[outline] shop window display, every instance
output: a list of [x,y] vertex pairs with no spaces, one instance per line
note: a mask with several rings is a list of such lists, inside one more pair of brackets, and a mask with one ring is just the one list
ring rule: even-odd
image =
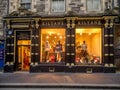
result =
[[46,63],[60,63],[64,62],[65,56],[65,29],[61,28],[57,29],[42,29],[41,32],[41,61],[39,62]]
[[102,47],[101,42],[101,29],[99,28],[86,28],[84,29],[76,29],[76,56],[75,60],[77,64],[101,64],[101,45]]

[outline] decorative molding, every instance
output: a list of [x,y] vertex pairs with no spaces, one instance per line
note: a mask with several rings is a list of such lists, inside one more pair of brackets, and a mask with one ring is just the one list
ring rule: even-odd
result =
[[109,37],[109,35],[107,34],[105,34],[104,37]]
[[14,55],[14,53],[5,53],[8,55]]
[[70,19],[67,19],[67,28],[70,28]]
[[113,56],[115,54],[111,53],[110,52],[110,56]]
[[75,53],[71,53],[71,55],[75,55]]
[[75,46],[75,44],[71,44],[71,46]]
[[29,25],[13,25],[10,27],[15,28],[29,28]]
[[105,27],[106,29],[109,25],[108,21],[110,20],[106,19],[105,22]]
[[78,19],[78,26],[85,25],[101,25],[101,22],[102,18],[98,19],[91,18],[93,19],[89,18],[85,19],[86,18],[82,19]]
[[42,26],[64,26],[64,21],[62,20],[42,20]]
[[71,37],[75,37],[75,35],[71,35]]
[[70,37],[70,35],[67,35],[67,37]]
[[70,53],[66,53],[66,55],[70,55]]
[[39,23],[38,25],[39,20],[37,19],[35,19],[36,27],[37,28],[39,28]]
[[105,47],[109,46],[113,46],[113,44],[104,44]]
[[75,18],[73,18],[72,21],[72,26],[71,24],[72,28],[75,28]]
[[114,21],[113,19],[110,19],[110,26],[112,29]]
[[104,44],[105,47],[109,46],[109,44]]
[[112,34],[108,35],[111,37],[114,37],[114,35]]
[[7,28],[10,29],[10,20],[9,19],[5,21],[7,21]]
[[115,46],[112,44],[110,44],[110,46]]
[[7,44],[7,46],[14,46],[14,44]]
[[104,56],[109,56],[109,54],[104,54]]
[[70,46],[70,44],[67,44],[67,46]]
[[35,46],[35,44],[31,44],[31,46]]
[[31,53],[31,55],[34,55],[34,53]]
[[19,7],[17,11],[14,11],[7,16],[28,16],[35,15],[33,16],[38,15],[36,13],[29,11],[25,8],[23,7]]
[[39,44],[35,44],[35,46],[39,46]]
[[37,53],[35,53],[35,55],[40,55]]

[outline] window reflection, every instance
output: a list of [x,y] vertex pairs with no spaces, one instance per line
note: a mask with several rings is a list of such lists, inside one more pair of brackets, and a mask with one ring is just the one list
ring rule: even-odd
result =
[[62,29],[42,29],[41,32],[41,62],[50,63],[51,63],[58,62],[56,63],[64,62],[65,54],[65,29],[61,28]]
[[64,12],[65,10],[65,0],[52,0],[51,7],[51,11],[54,12]]

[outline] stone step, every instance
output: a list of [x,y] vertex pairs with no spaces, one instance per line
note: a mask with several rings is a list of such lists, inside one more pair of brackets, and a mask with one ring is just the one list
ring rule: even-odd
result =
[[47,90],[79,90],[84,89],[82,90],[86,89],[84,90],[90,90],[88,89],[94,90],[92,89],[97,90],[97,89],[100,90],[104,90],[102,89],[108,90],[112,90],[110,89],[115,90],[120,90],[120,85],[118,84],[106,84],[108,85],[100,84],[70,84],[66,83],[68,84],[64,83],[57,83],[59,84],[55,83],[51,84],[52,83],[1,83],[0,86],[0,90],[8,90],[6,89],[10,90],[14,90],[15,88],[15,90],[19,89],[20,90],[19,88],[21,88],[21,90],[25,89],[30,90],[28,89],[34,90],[38,89]]

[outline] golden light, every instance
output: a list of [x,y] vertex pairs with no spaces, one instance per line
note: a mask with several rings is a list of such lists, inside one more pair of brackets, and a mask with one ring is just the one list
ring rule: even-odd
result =
[[77,28],[76,31],[76,33],[89,33],[87,32],[92,33],[100,33],[101,29],[102,28],[88,28],[82,29],[84,28]]
[[79,34],[82,36],[82,33]]
[[56,34],[59,36],[60,34],[61,33]]
[[89,33],[90,36],[92,33]]
[[62,39],[62,36],[60,36],[60,39]]
[[53,33],[49,33],[50,37],[52,34]]
[[47,39],[49,39],[49,36],[46,36]]

